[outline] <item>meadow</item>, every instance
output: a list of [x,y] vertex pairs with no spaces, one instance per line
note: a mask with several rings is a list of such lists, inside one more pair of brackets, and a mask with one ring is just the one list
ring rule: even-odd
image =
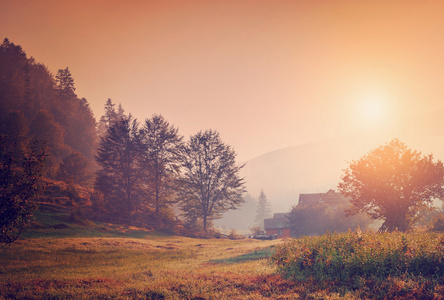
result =
[[0,250],[0,298],[5,299],[184,299],[260,299],[269,297],[276,292],[281,280],[274,272],[274,268],[264,257],[271,255],[271,248],[280,241],[271,241],[211,239],[198,239],[158,234],[148,234],[143,238],[119,237],[73,237],[63,238],[51,237],[22,239],[9,246],[3,246]]
[[334,234],[296,239],[262,241],[251,239],[200,239],[177,236],[160,232],[143,230],[132,227],[102,224],[95,229],[96,236],[84,236],[89,231],[71,226],[71,235],[65,227],[65,238],[55,229],[40,229],[40,238],[31,233],[11,245],[0,247],[0,299],[440,299],[444,299],[443,262],[443,235],[430,233],[416,234],[393,233],[389,234],[361,233]]

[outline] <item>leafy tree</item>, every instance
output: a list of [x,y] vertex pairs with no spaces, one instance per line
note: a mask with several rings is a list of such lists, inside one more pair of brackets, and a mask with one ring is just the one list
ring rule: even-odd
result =
[[59,166],[57,173],[57,178],[66,182],[71,182],[80,185],[89,185],[93,176],[92,172],[88,169],[88,162],[82,154],[78,152],[72,152],[70,155],[63,159]]
[[12,243],[18,238],[23,229],[30,221],[36,206],[32,200],[42,192],[41,180],[46,156],[46,149],[36,143],[29,145],[25,152],[20,156],[20,160],[14,159],[16,148],[15,141],[9,138],[4,135],[0,135],[0,242],[5,243]]
[[130,116],[118,122],[115,123],[109,127],[106,135],[101,138],[96,159],[100,169],[97,173],[95,187],[104,195],[105,207],[107,211],[115,216],[129,217],[136,209],[142,193],[140,166],[140,145],[138,131],[138,122]]
[[0,133],[12,141],[12,144],[14,147],[12,154],[12,159],[18,161],[22,158],[23,152],[24,154],[28,146],[29,140],[29,129],[28,122],[22,112],[18,111],[11,111],[4,119],[0,118]]
[[353,161],[345,171],[338,186],[341,193],[351,198],[352,208],[347,211],[351,215],[360,212],[366,213],[373,219],[380,219],[384,221],[379,231],[408,231],[415,220],[418,210],[431,204],[433,199],[442,198],[444,194],[444,168],[441,161],[434,162],[432,155],[422,156],[420,152],[409,150],[407,146],[395,138],[389,143],[373,150],[357,161]]
[[70,149],[64,142],[64,129],[59,123],[55,121],[53,115],[49,112],[44,109],[40,110],[35,118],[31,124],[30,128],[30,132],[32,136],[35,140],[45,141],[48,148],[49,153],[51,154],[48,159],[46,169],[46,175],[50,177],[54,177],[56,173],[59,164],[65,156],[69,155]]
[[271,217],[272,212],[270,206],[270,205],[264,192],[262,189],[259,197],[256,212],[256,218],[255,220],[260,226],[263,230],[263,220],[267,218]]
[[229,146],[223,143],[217,131],[208,130],[207,131],[198,133],[190,138],[190,140],[184,148],[182,159],[182,165],[183,171],[178,181],[178,198],[183,214],[187,220],[202,220],[203,226],[203,230],[207,231],[209,222],[222,216],[227,210],[238,208],[244,201],[242,195],[245,191],[244,183],[244,179],[240,177],[239,173],[243,165],[237,165],[235,160],[236,154],[234,150]]
[[180,149],[183,137],[178,134],[178,130],[172,126],[160,115],[154,115],[151,119],[147,119],[141,132],[141,139],[143,147],[143,154],[142,166],[144,173],[144,183],[147,184],[150,198],[154,200],[155,214],[158,223],[161,219],[161,210],[167,208],[171,202],[174,190],[171,186],[179,171],[179,167]]

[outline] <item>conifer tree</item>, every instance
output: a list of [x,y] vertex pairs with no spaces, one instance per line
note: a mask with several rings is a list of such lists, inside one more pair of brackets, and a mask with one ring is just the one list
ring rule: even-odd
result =
[[153,200],[155,210],[156,222],[161,223],[162,216],[161,215],[162,210],[169,207],[173,199],[174,190],[173,183],[179,172],[179,167],[180,149],[183,137],[178,134],[178,129],[171,125],[160,115],[155,115],[150,119],[146,120],[141,132],[141,139],[143,147],[142,153],[142,165],[144,177],[144,182],[147,186],[148,194],[149,198]]
[[259,197],[256,212],[256,216],[255,220],[259,226],[263,229],[264,229],[264,224],[263,220],[267,218],[271,217],[272,212],[270,206],[270,205],[264,192],[262,189]]
[[100,169],[97,173],[96,180],[96,189],[103,193],[106,209],[111,215],[125,217],[128,222],[128,219],[135,210],[141,199],[143,192],[141,180],[142,178],[140,170],[140,145],[137,121],[129,116],[113,124],[109,127],[105,136],[101,138],[96,159]]

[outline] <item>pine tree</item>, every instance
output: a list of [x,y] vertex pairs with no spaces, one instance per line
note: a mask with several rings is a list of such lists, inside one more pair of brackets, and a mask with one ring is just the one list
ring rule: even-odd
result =
[[112,124],[121,120],[125,118],[125,112],[121,104],[119,104],[118,109],[116,112],[115,105],[109,97],[107,101],[105,104],[105,112],[103,116],[101,117],[97,128],[98,134],[100,137],[104,136],[107,130]]
[[142,164],[144,176],[144,182],[148,185],[149,197],[154,200],[155,215],[157,223],[161,223],[162,216],[161,215],[162,210],[170,206],[174,192],[173,183],[179,172],[179,167],[180,149],[183,137],[178,134],[178,129],[172,126],[160,115],[154,115],[151,119],[147,119],[141,132],[141,138],[143,146],[143,160]]
[[256,212],[256,218],[255,220],[259,226],[263,229],[264,229],[264,224],[263,220],[267,218],[271,217],[272,212],[270,206],[270,205],[264,192],[262,189],[259,197]]
[[104,194],[105,208],[111,215],[124,217],[128,219],[135,210],[141,199],[143,192],[140,168],[140,144],[138,132],[138,122],[130,116],[118,122],[114,123],[109,127],[105,136],[101,138],[96,159],[100,169],[97,173],[95,188]]
[[68,101],[73,99],[77,97],[75,93],[76,88],[74,86],[74,80],[68,68],[68,67],[64,69],[59,69],[56,78],[57,89],[59,93],[59,95],[62,101]]

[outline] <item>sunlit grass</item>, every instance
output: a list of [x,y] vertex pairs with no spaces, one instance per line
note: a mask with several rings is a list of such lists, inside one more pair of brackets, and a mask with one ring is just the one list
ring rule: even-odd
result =
[[122,299],[144,298],[148,295],[169,299],[182,299],[200,295],[205,298],[222,299],[229,294],[241,296],[246,293],[242,287],[242,282],[253,276],[267,276],[275,271],[265,258],[270,252],[264,253],[256,257],[242,259],[242,263],[228,265],[223,261],[251,253],[260,253],[261,249],[269,247],[279,242],[247,240],[236,241],[211,239],[204,240],[170,236],[141,239],[125,238],[38,238],[21,240],[10,246],[1,248],[0,269],[1,278],[0,289],[2,297],[46,298],[48,297],[63,298],[95,298],[108,297]]
[[[167,235],[148,234],[143,238],[101,237],[39,238],[23,239],[10,246],[3,246],[0,250],[0,298],[53,299],[296,299],[300,298],[315,299],[409,298],[440,298],[444,291],[444,278],[439,268],[436,274],[414,273],[420,270],[433,270],[423,267],[427,260],[416,260],[412,257],[428,256],[442,258],[441,243],[443,236],[439,234],[362,234],[351,233],[289,240],[260,241],[248,239],[238,240],[216,239],[197,239]],[[411,257],[412,266],[416,271],[412,273],[401,268],[394,268],[398,262],[406,262],[405,257]],[[439,266],[435,261],[433,267]]]

